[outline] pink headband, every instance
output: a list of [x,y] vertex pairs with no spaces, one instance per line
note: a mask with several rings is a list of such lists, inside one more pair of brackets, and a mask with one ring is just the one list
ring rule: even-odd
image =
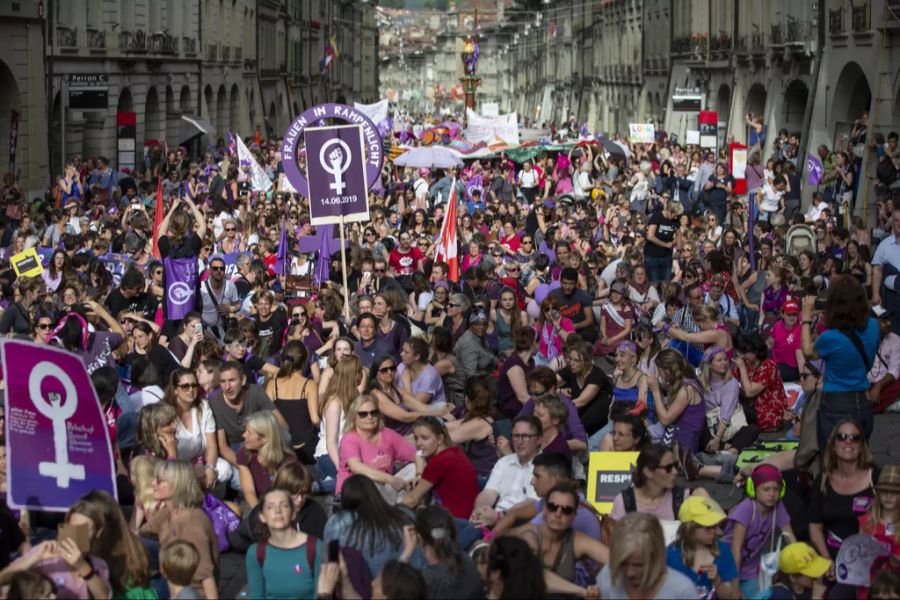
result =
[[703,357],[703,362],[708,362],[712,360],[717,354],[722,353],[726,353],[727,355],[727,350],[721,346],[716,345],[709,348],[704,352]]
[[68,320],[73,317],[79,321],[82,327],[82,346],[83,350],[87,349],[89,331],[88,328],[88,324],[84,318],[79,314],[75,312],[69,312],[59,319],[60,320],[57,326],[50,334],[49,339],[53,339],[64,326]]

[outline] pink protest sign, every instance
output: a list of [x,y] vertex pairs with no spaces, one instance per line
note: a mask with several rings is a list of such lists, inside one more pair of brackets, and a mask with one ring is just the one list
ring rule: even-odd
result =
[[0,343],[0,353],[5,383],[8,494],[8,504],[14,508],[31,508],[52,511],[65,511],[85,494],[96,489],[104,490],[116,496],[115,466],[108,428],[98,399],[82,360],[77,356],[61,349],[15,340],[7,340]]

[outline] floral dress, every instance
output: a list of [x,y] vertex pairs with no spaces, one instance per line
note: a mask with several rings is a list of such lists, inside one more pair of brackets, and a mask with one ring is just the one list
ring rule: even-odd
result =
[[[764,389],[753,399],[753,404],[757,417],[757,426],[761,432],[771,432],[777,430],[781,425],[784,413],[787,409],[787,400],[782,379],[777,365],[773,360],[767,358],[748,374],[751,382],[764,384]],[[740,380],[740,372],[736,366],[733,370],[734,377]]]

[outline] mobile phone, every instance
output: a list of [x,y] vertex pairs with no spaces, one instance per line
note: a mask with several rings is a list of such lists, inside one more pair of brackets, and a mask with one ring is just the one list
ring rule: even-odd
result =
[[196,323],[194,327],[194,330],[195,334],[199,334],[202,333],[202,324],[200,323]]
[[65,523],[61,523],[58,528],[58,539],[60,542],[65,539],[72,539],[83,554],[89,553],[90,549],[90,533],[87,524],[75,525]]
[[339,561],[339,556],[340,546],[338,540],[333,540],[328,543],[328,562],[335,563]]
[[551,317],[554,321],[559,320],[561,316],[559,311],[555,309],[554,308],[551,312]]

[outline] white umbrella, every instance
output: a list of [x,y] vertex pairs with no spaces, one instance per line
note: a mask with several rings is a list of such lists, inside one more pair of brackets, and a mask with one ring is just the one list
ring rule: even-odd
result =
[[413,148],[396,158],[394,162],[397,166],[417,168],[440,168],[459,167],[463,165],[463,161],[459,157],[457,153],[450,149],[438,146],[421,147]]

